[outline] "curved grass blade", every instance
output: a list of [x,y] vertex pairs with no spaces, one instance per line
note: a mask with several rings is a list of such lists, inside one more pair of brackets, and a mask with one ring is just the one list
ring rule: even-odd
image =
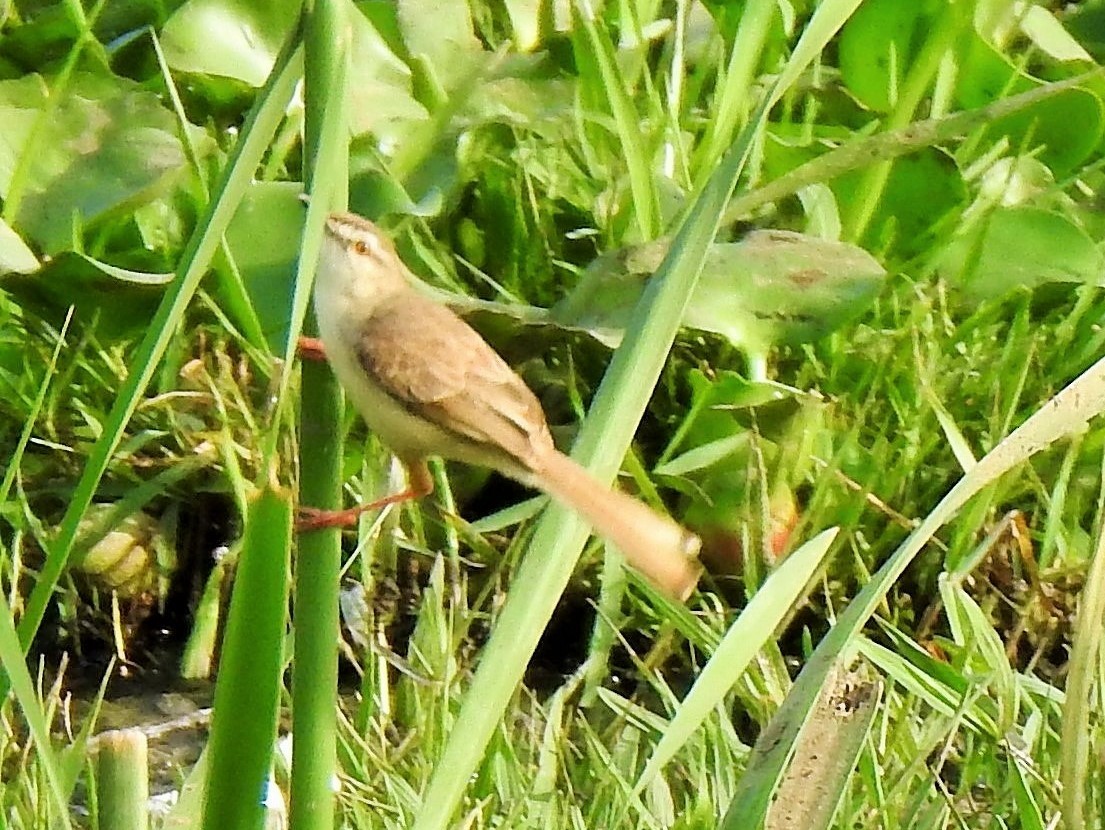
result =
[[642,134],[640,118],[631,98],[607,32],[598,26],[592,12],[580,3],[575,5],[577,19],[581,22],[590,50],[590,57],[594,62],[601,78],[601,87],[611,111],[620,143],[625,155],[636,220],[642,239],[653,239],[659,232],[659,202],[649,156]]
[[297,34],[288,41],[243,128],[240,139],[235,146],[209,209],[200,220],[182,256],[178,270],[179,276],[169,288],[131,362],[134,369],[123,385],[105,423],[104,432],[92,448],[35,586],[18,629],[23,648],[27,647],[35,635],[53,591],[70,555],[80,522],[89,505],[132,416],[207,269],[227,227],[284,113],[300,73]]
[[1059,439],[1084,429],[1088,421],[1105,409],[1105,358],[1094,364],[1008,436],[963,477],[866,584],[815,649],[786,700],[758,741],[748,768],[726,815],[727,826],[761,826],[800,729],[833,669],[852,652],[854,640],[898,578],[939,528],[949,521],[968,500],[1005,473]]
[[780,622],[803,592],[822,563],[839,530],[830,529],[811,539],[790,555],[763,584],[729,630],[700,673],[665,730],[634,789],[635,794],[644,790],[715,708],[722,702],[761,648],[773,635]]
[[[573,449],[573,456],[601,480],[610,481],[623,460],[671,346],[725,206],[735,188],[768,108],[762,104],[755,118],[723,160],[691,208],[674,239],[670,251],[647,288],[628,325],[626,338],[615,352]],[[446,745],[429,784],[414,830],[445,830],[471,776],[476,769],[567,582],[590,531],[582,519],[559,505],[551,505],[539,519],[529,550],[516,575],[514,584]]]
[[[1105,525],[1102,521],[1102,510],[1099,504],[1097,541],[1092,562],[1080,599],[1073,638],[1066,689],[1066,702],[1062,709],[1060,779],[1062,795],[1062,811],[1066,824],[1071,827],[1090,826],[1092,816],[1087,808],[1087,795],[1095,778],[1088,763],[1094,731],[1092,727],[1094,703],[1093,687],[1095,679],[1100,683],[1100,663],[1104,631],[1102,623],[1105,619]],[[1105,468],[1101,482],[1105,485]]]
[[46,779],[48,795],[52,803],[57,825],[66,828],[72,827],[69,818],[68,797],[63,782],[64,777],[59,761],[52,748],[49,729],[38,697],[35,693],[35,685],[28,671],[20,642],[12,622],[14,615],[5,597],[0,591],[0,663],[4,668],[8,682],[22,711],[29,731],[36,745],[36,754]]

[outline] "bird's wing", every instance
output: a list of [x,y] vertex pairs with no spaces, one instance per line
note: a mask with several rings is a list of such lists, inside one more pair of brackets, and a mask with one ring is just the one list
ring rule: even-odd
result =
[[412,413],[475,443],[499,449],[531,470],[538,454],[553,446],[539,401],[507,363],[466,323],[451,310],[420,295],[404,294],[398,302],[383,304],[367,322],[357,353],[365,370],[375,382]]

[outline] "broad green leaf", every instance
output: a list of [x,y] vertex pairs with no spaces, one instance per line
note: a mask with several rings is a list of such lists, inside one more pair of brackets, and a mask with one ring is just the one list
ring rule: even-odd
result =
[[[986,144],[1005,136],[1017,152],[1039,151],[1038,158],[1058,175],[1066,173],[1082,162],[1098,147],[1105,129],[1105,120],[1101,99],[1086,87],[1076,87],[1046,98],[1027,108],[994,120],[987,126],[983,140]],[[972,34],[963,50],[960,70],[957,75],[956,100],[963,109],[970,109],[1037,88],[1044,88],[1046,84],[1018,70],[1011,61],[976,34]]]
[[28,136],[46,103],[47,93],[45,81],[41,76],[32,74],[16,79],[0,81],[0,121],[3,125],[4,140],[0,145],[0,196],[8,199],[11,182]]
[[1019,288],[1032,288],[1051,282],[1102,285],[1102,254],[1087,233],[1063,215],[1032,207],[997,208],[983,222],[972,227],[950,243],[939,262],[939,270],[947,279],[976,296],[998,296]]
[[441,90],[448,92],[487,57],[475,33],[468,4],[444,2],[437,0],[403,0],[398,5],[398,18],[406,46],[422,70],[433,75],[427,82],[438,84]]
[[1032,42],[1051,57],[1060,61],[1092,61],[1092,57],[1086,50],[1064,27],[1051,11],[1040,5],[1030,5],[1020,20],[1021,29]]
[[[279,49],[296,21],[301,4],[293,2],[261,4],[240,0],[188,0],[168,21],[162,33],[162,43],[169,65],[176,70],[213,78],[228,78],[252,87],[259,87],[267,78]],[[357,81],[348,88],[349,131],[355,135],[370,132],[385,143],[402,140],[406,123],[426,120],[429,114],[412,96],[412,73],[365,16],[351,8],[347,15],[350,25],[350,73]]]
[[80,253],[65,252],[53,258],[37,271],[24,274],[10,273],[0,278],[0,287],[11,293],[18,302],[48,319],[61,319],[69,306],[75,306],[77,321],[87,323],[98,316],[106,334],[119,335],[145,326],[162,295],[162,288],[172,280],[173,274],[140,272],[108,264]]
[[903,3],[898,0],[869,0],[861,5],[841,30],[839,41],[839,66],[842,80],[851,92],[868,107],[879,112],[888,112],[893,108],[899,88],[925,37],[935,5],[933,1]]
[[268,77],[278,53],[299,12],[300,4],[291,0],[263,3],[246,0],[188,0],[170,17],[161,31],[161,44],[170,67],[177,71],[235,79],[253,87],[260,87]]
[[40,263],[31,250],[23,241],[19,235],[4,221],[0,219],[0,277],[9,272],[13,272],[25,274],[34,272],[40,267]]
[[[881,249],[893,243],[895,256],[907,257],[929,249],[935,228],[950,214],[959,212],[967,205],[969,198],[967,186],[954,159],[938,148],[925,148],[916,153],[894,160],[884,186],[870,227],[879,229],[877,239],[869,240],[869,246]],[[841,205],[851,204],[859,198],[864,179],[864,169],[844,174],[831,185]]]
[[1063,20],[1065,27],[1077,41],[1091,53],[1099,62],[1105,54],[1105,7],[1095,3],[1091,4],[1087,3],[1077,5],[1064,10]]
[[[726,212],[725,223],[732,223],[754,215],[758,208],[784,198],[811,184],[829,181],[849,171],[916,152],[921,148],[956,139],[1019,112],[1032,110],[1044,102],[1098,82],[1100,72],[1091,72],[1079,76],[1038,86],[1021,93],[1000,99],[976,109],[961,111],[942,117],[913,122],[902,128],[866,136],[854,137],[839,129],[812,130],[806,137],[776,128],[765,144],[765,166],[775,173],[766,184],[733,199]],[[818,154],[817,142],[843,141],[836,149]]]
[[383,146],[403,140],[412,125],[429,120],[428,111],[414,98],[412,73],[407,65],[400,60],[365,16],[352,10],[347,15],[351,25],[351,42],[349,50],[350,76],[356,81],[349,84],[347,90],[347,106],[349,130],[355,135],[371,132]]
[[[873,301],[886,275],[881,265],[860,248],[787,231],[754,231],[738,242],[711,244],[701,277],[684,315],[684,325],[722,335],[736,346],[758,354],[775,345],[803,343],[818,339],[861,313]],[[625,325],[647,281],[667,253],[669,241],[664,239],[601,256],[589,267],[575,290],[550,311],[552,321],[585,329],[601,341],[615,346],[620,341]]]
[[174,116],[156,96],[128,79],[80,72],[72,78],[62,100],[53,105],[46,123],[36,131],[34,148],[26,146],[30,121],[37,119],[47,106],[45,83],[36,76],[0,82],[0,123],[5,124],[5,141],[0,144],[0,193],[7,195],[13,172],[22,155],[31,152],[14,225],[48,254],[71,248],[74,232],[166,191],[187,167]]
[[[226,243],[269,345],[278,353],[283,349],[291,316],[294,271],[305,214],[299,195],[303,190],[302,185],[294,182],[254,182],[246,193],[227,230]],[[219,296],[224,305],[227,298]]]

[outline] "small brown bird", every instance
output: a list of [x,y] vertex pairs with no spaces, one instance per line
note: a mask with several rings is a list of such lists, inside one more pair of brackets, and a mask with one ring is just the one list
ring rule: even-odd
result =
[[316,312],[322,344],[337,378],[370,428],[391,448],[408,472],[408,490],[372,504],[378,506],[428,494],[434,486],[425,461],[431,454],[491,468],[526,485],[543,491],[572,507],[621,550],[629,562],[669,594],[684,599],[697,583],[699,538],[636,499],[603,486],[574,461],[555,448],[539,401],[508,365],[462,318],[416,289],[417,280],[400,260],[391,241],[369,221],[348,212],[329,215],[314,290]]

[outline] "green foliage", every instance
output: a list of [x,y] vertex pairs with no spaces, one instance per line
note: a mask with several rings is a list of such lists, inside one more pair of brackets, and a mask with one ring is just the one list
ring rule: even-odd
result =
[[[734,346],[763,361],[772,347],[815,341],[859,315],[874,301],[886,274],[877,261],[860,248],[788,232],[753,232],[737,243],[714,243],[707,253],[697,287],[688,302],[682,323],[687,327],[720,334]],[[622,338],[626,322],[643,293],[645,282],[659,267],[670,248],[670,240],[664,239],[602,255],[587,268],[578,284],[551,310],[550,319],[567,326],[583,328],[601,341],[616,347]]]
[[[560,439],[584,413],[575,453],[608,478],[622,465],[643,498],[671,506],[706,539],[712,573],[689,608],[673,607],[592,549],[570,583],[587,530],[556,509],[527,526],[540,507],[450,468],[432,505],[366,518],[342,560],[336,533],[299,543],[294,614],[292,822],[299,828],[331,825],[331,772],[340,772],[339,812],[348,826],[690,827],[717,826],[963,827],[1086,825],[1100,812],[1100,700],[1101,438],[1085,424],[1100,406],[1102,220],[1097,205],[1105,124],[1096,2],[1062,10],[996,2],[695,2],[315,3],[302,21],[299,5],[200,0],[167,4],[106,2],[6,5],[0,50],[0,440],[7,449],[0,493],[0,623],[6,701],[0,709],[4,826],[64,826],[87,736],[61,740],[62,687],[36,683],[19,649],[81,647],[70,572],[93,542],[78,533],[106,515],[124,531],[140,514],[165,515],[212,491],[245,516],[246,548],[231,530],[222,541],[242,552],[217,700],[208,815],[262,817],[254,785],[269,774],[282,681],[289,485],[312,505],[337,501],[341,468],[366,500],[395,485],[385,457],[345,415],[324,367],[290,368],[307,307],[321,214],[343,203],[392,227],[403,257],[501,346],[543,398]],[[208,665],[230,558],[211,577],[188,659],[195,672]],[[348,663],[358,670],[359,699],[334,712],[339,567]],[[565,636],[540,637],[558,605],[574,625]],[[178,814],[195,827],[204,795],[190,789]]]

